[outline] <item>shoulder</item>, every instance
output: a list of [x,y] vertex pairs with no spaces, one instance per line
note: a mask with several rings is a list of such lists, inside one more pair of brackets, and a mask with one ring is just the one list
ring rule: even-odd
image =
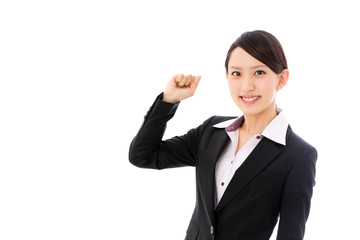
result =
[[317,152],[316,148],[309,143],[292,130],[292,129],[289,125],[287,133],[287,141],[286,145],[288,149],[292,151],[294,153],[299,153],[297,154],[303,153],[307,153],[315,156],[315,160],[317,157]]

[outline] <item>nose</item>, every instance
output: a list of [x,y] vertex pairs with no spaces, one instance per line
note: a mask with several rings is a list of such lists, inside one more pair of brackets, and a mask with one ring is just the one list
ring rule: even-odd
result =
[[248,92],[253,91],[255,90],[255,86],[252,78],[250,77],[252,76],[245,76],[243,79],[241,87],[242,87],[242,91],[244,92]]

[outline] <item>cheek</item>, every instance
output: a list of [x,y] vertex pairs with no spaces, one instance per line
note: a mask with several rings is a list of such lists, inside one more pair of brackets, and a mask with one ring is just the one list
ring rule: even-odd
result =
[[228,84],[229,90],[232,96],[234,94],[239,94],[238,91],[239,87],[237,83],[233,81],[228,81]]
[[271,79],[270,79],[266,81],[263,81],[259,86],[259,88],[261,88],[264,94],[271,95],[275,94],[276,92],[276,86],[275,82]]
[[227,82],[230,89],[230,90],[239,88],[240,81],[237,81],[232,79],[228,79]]

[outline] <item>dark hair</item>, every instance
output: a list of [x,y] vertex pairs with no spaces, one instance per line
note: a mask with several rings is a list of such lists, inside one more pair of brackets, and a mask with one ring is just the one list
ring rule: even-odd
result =
[[265,31],[259,30],[243,33],[231,46],[227,54],[225,64],[227,74],[228,72],[228,65],[230,56],[232,52],[235,48],[240,47],[253,57],[268,66],[271,70],[277,74],[281,73],[283,70],[288,68],[286,58],[282,47],[279,41],[271,34]]

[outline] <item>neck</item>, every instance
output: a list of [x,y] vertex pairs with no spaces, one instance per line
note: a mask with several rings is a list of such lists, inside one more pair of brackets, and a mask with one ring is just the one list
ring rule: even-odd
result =
[[244,122],[242,126],[241,127],[245,133],[251,135],[260,134],[269,124],[276,116],[276,112],[275,105],[270,107],[262,112],[257,114],[247,114],[249,115],[244,114]]

